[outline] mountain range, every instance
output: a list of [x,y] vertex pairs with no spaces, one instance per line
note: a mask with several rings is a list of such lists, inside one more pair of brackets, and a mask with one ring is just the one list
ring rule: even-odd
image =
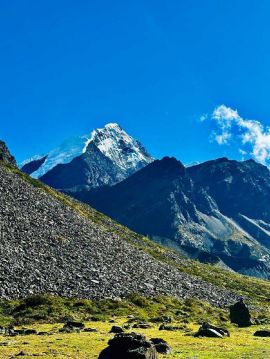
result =
[[[205,262],[210,263],[245,274],[266,278],[270,278],[270,173],[268,168],[252,160],[238,161],[222,158],[186,167],[179,161],[174,158],[166,157],[160,160],[154,160],[139,142],[128,135],[116,124],[108,124],[102,129],[94,130],[88,140],[84,140],[84,145],[77,156],[65,158],[66,153],[76,154],[74,150],[67,151],[67,146],[62,150],[52,151],[46,156],[40,156],[24,164],[22,170],[28,173],[29,166],[36,170],[31,174],[47,184],[89,204],[122,224],[150,238],[156,242],[176,249],[184,255]],[[57,159],[52,167],[52,162],[53,157]],[[58,152],[57,156],[51,154]],[[62,162],[58,163],[60,157]]]

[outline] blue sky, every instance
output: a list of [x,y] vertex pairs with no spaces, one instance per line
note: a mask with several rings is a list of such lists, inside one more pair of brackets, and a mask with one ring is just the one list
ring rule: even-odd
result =
[[[174,155],[185,163],[204,160],[225,155],[237,159],[253,156],[262,162],[268,159],[267,155],[258,157],[255,152],[258,141],[254,138],[246,142],[248,128],[235,119],[233,124],[224,129],[227,113],[218,119],[210,114],[222,103],[232,110],[237,110],[240,118],[260,121],[264,150],[268,152],[268,129],[270,114],[270,1],[240,0],[181,0],[153,1],[147,0],[127,1],[113,0],[42,1],[1,0],[0,8],[0,138],[4,139],[19,161],[37,153],[45,153],[64,139],[74,135],[86,133],[109,122],[118,122],[126,131],[140,140],[154,156]],[[220,141],[218,137],[229,131],[226,141]],[[205,114],[209,114],[205,121],[198,120]]]

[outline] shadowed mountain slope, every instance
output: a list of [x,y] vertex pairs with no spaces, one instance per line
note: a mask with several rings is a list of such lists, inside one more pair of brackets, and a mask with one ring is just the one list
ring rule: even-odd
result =
[[240,162],[220,159],[186,169],[180,162],[173,158],[166,158],[155,161],[146,167],[120,183],[110,188],[103,188],[97,191],[82,191],[76,194],[77,198],[88,203],[116,220],[132,229],[150,237],[160,243],[168,245],[203,261],[220,262],[237,271],[244,273],[268,278],[270,274],[270,262],[268,220],[268,212],[270,196],[269,188],[270,178],[268,169],[252,161]]

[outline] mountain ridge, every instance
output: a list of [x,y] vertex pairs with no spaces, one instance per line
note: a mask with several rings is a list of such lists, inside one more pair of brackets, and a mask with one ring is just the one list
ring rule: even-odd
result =
[[[250,192],[252,197],[253,177],[256,179],[255,184],[260,180],[263,187],[258,190],[258,196],[264,187],[265,191],[261,196],[270,196],[268,189],[270,182],[269,170],[253,161],[242,163],[222,158],[192,167],[185,168],[179,161],[166,157],[161,160],[157,160],[125,180],[111,187],[93,191],[83,191],[76,193],[75,197],[88,203],[123,224],[138,232],[151,237],[159,243],[166,244],[185,251],[190,255],[202,259],[210,255],[210,259],[223,262],[227,266],[242,273],[269,277],[270,263],[270,252],[265,242],[269,243],[268,224],[258,221],[254,224],[250,218],[244,216],[238,211],[237,215],[231,216],[231,212],[226,211],[227,207],[233,206],[233,195],[224,204],[224,182],[226,189],[228,167],[236,179],[236,190],[240,200],[243,195],[239,186],[239,181],[242,186],[251,186]],[[214,194],[217,166],[221,166],[217,178],[220,179],[220,189],[216,191],[221,197],[222,201]],[[194,171],[203,169],[205,175],[196,177]],[[212,192],[208,187],[208,180],[213,177]],[[257,207],[263,210],[267,200],[265,200]],[[258,168],[261,172],[257,180],[254,173]],[[240,201],[238,209],[242,206],[247,207],[245,200],[243,205]],[[257,233],[251,231],[250,227],[256,228]],[[206,181],[201,183],[200,178]],[[249,173],[246,167],[250,168]]]

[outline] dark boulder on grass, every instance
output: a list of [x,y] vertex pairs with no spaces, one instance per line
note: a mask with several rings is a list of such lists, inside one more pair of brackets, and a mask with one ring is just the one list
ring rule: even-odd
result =
[[151,327],[151,325],[149,323],[145,322],[137,322],[139,323],[135,323],[133,326],[133,328],[146,329],[152,328]]
[[75,321],[67,321],[64,326],[64,328],[73,328],[80,329],[80,330],[84,329],[85,326],[84,323]]
[[108,342],[108,347],[101,352],[98,359],[158,359],[157,351],[155,347],[151,342],[146,340],[145,336],[140,334],[132,333],[122,333],[114,335],[116,336]]
[[18,353],[14,355],[16,356],[29,356],[29,352],[28,354],[27,352],[23,350]]
[[263,337],[270,337],[270,330],[259,330],[255,332],[254,335],[254,336]]
[[95,328],[86,328],[82,331],[92,333],[96,333],[99,331]]
[[247,306],[244,302],[243,299],[240,299],[240,300],[229,308],[230,310],[230,317],[231,323],[237,324],[240,327],[247,327],[251,325],[251,316],[249,310]]
[[150,320],[151,322],[156,323],[172,323],[173,319],[171,316],[162,316],[158,317],[155,317]]
[[150,341],[155,347],[158,353],[164,354],[168,354],[171,353],[172,349],[165,340],[164,340],[160,338],[154,338],[150,339]]
[[182,330],[184,328],[181,326],[175,326],[162,324],[159,326],[159,330],[174,331]]
[[110,329],[110,333],[123,333],[124,331],[122,327],[118,326],[112,326],[111,331]]
[[201,337],[218,338],[223,338],[223,335],[216,331],[216,330],[209,328],[207,329],[201,329],[193,336],[196,337]]
[[33,329],[24,329],[24,330],[23,334],[26,335],[37,335],[38,334],[37,330]]
[[202,324],[202,325],[194,336],[197,337],[207,337],[218,338],[229,337],[230,335],[229,331],[227,329],[211,325],[211,324],[206,322]]
[[68,333],[79,332],[84,329],[85,325],[81,322],[72,321],[68,321],[64,324],[63,328],[59,329],[59,332],[64,333]]

